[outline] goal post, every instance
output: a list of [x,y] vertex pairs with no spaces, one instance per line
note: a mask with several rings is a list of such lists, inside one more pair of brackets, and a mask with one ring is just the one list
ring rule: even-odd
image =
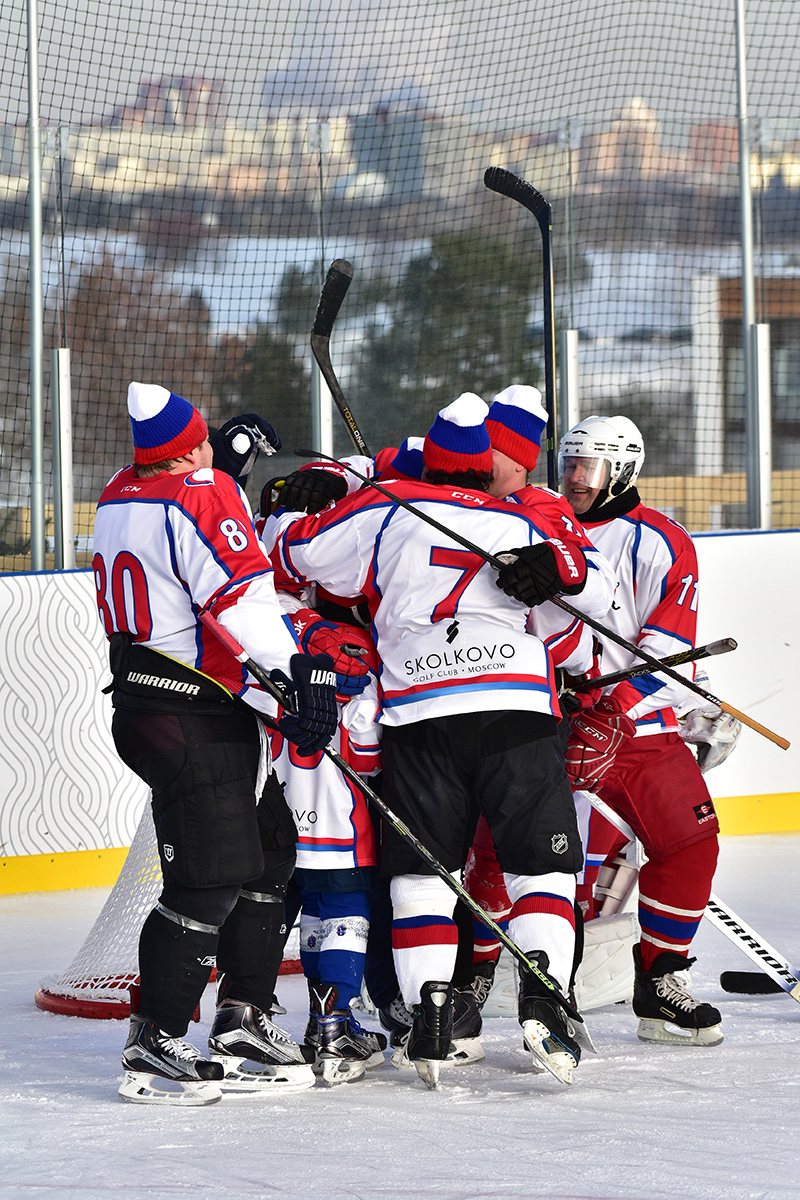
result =
[[[145,806],[120,874],[104,905],[72,962],[60,975],[43,980],[35,994],[35,1003],[40,1009],[63,1015],[97,1019],[124,1019],[130,1015],[130,987],[139,983],[138,964],[138,943],[141,927],[157,900],[162,888],[162,877],[150,802]],[[287,940],[281,974],[300,972],[298,934],[295,928]]]

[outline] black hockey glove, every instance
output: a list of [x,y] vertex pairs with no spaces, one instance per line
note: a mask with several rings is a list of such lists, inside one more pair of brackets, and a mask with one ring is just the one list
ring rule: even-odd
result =
[[323,469],[310,468],[298,470],[287,476],[280,490],[278,503],[290,511],[304,511],[311,514],[321,511],[332,501],[340,501],[347,493],[347,481],[342,475]]
[[332,739],[338,724],[338,709],[336,699],[336,676],[333,659],[327,654],[295,654],[290,658],[291,680],[277,668],[270,673],[270,679],[284,692],[295,713],[284,712],[277,723],[280,732],[296,746],[300,757],[310,757],[325,748]]
[[272,455],[282,447],[281,439],[271,424],[256,414],[244,414],[226,421],[211,439],[214,469],[221,470],[233,477],[240,486],[244,487],[258,454]]
[[552,539],[535,545],[519,548],[498,556],[505,564],[498,573],[496,585],[508,595],[531,607],[541,604],[561,593],[576,594],[582,590],[585,583],[587,569],[585,557],[578,547],[568,547],[558,539]]

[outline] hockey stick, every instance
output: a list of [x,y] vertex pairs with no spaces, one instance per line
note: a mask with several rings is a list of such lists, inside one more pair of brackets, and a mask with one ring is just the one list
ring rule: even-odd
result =
[[[731,638],[725,638],[694,649],[668,656],[661,660],[663,665],[671,667],[708,657],[727,653],[737,649],[737,642]],[[570,686],[569,690],[579,693],[587,692],[650,673],[652,669],[646,663],[593,679],[584,681]]]
[[533,214],[539,226],[542,240],[543,272],[543,310],[545,385],[545,405],[548,415],[546,438],[547,469],[548,487],[557,491],[556,450],[555,336],[553,267],[551,251],[552,211],[550,204],[530,183],[509,171],[496,167],[489,167],[484,174],[484,183],[487,188],[515,200]]
[[[649,668],[664,673],[684,687],[720,708],[783,749],[789,749],[790,742],[714,695],[693,681],[686,678],[672,668],[615,632],[572,606],[559,596],[553,596],[549,601],[648,664]],[[399,497],[348,464],[342,463],[346,470],[385,496],[395,504],[413,514],[452,540],[463,546],[498,570],[507,565],[504,559],[484,550],[471,541]],[[314,450],[294,450],[297,456],[305,458],[318,458],[339,464],[337,460]]]
[[357,423],[348,405],[332,366],[330,355],[330,337],[333,325],[353,277],[354,270],[352,264],[343,259],[336,259],[330,266],[321,291],[312,327],[310,342],[312,351],[334,400],[346,424],[349,435],[357,451],[367,457],[371,456]]
[[712,924],[727,936],[749,957],[757,962],[763,972],[796,1001],[800,1004],[800,975],[779,952],[757,933],[712,892],[709,898],[704,915]]
[[[759,964],[762,970],[773,982],[777,991],[785,991],[800,1004],[800,975],[779,952],[749,926],[712,891],[703,913],[704,917],[749,957]],[[593,807],[626,837],[635,838],[634,831],[609,804],[590,791],[583,792]],[[751,990],[757,994],[766,991],[763,987],[756,987]],[[737,978],[745,973],[727,973]],[[730,991],[738,989],[725,988]]]
[[[519,962],[534,974],[571,1018],[582,1023],[583,1019],[535,963],[530,960],[510,937],[491,919],[458,881],[445,869],[425,846],[366,783],[339,753],[326,746],[323,752],[357,788],[405,841],[409,843],[440,879],[461,899],[472,915],[482,922]],[[200,620],[251,674],[268,694],[288,713],[295,715],[285,695],[265,671],[247,653],[230,633],[206,610],[199,613]],[[259,713],[260,718],[273,729],[278,729],[277,724],[264,714]]]
[[[756,995],[779,994],[786,989],[782,985],[758,971],[725,971],[720,974],[720,984],[724,991],[735,994]],[[800,979],[800,969],[791,966],[792,973]]]

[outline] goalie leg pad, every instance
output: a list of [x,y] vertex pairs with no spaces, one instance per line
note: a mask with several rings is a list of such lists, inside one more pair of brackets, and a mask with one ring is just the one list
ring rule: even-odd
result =
[[575,982],[575,1001],[581,1012],[623,1001],[630,1001],[633,995],[634,973],[632,950],[641,934],[635,913],[625,912],[587,922],[584,928],[585,945],[583,959],[578,969]]

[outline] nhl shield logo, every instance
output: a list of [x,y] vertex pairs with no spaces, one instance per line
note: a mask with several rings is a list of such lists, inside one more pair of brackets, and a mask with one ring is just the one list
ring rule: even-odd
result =
[[569,847],[568,836],[564,833],[553,834],[551,840],[551,846],[554,853],[560,855],[565,853]]
[[165,844],[163,848],[164,852],[164,856],[167,862],[173,862],[175,855],[174,847],[170,844]]

